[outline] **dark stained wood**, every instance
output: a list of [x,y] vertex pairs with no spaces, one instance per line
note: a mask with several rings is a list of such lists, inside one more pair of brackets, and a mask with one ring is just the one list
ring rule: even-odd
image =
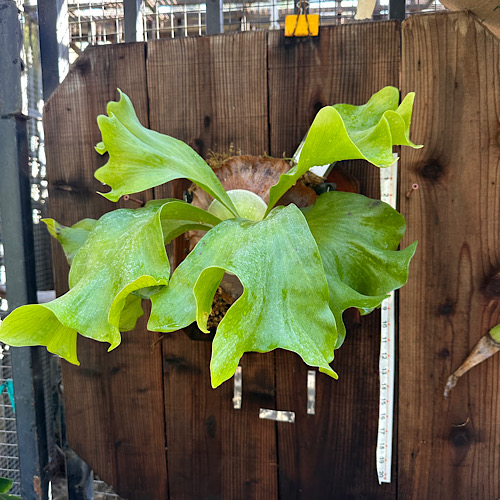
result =
[[268,150],[268,125],[266,48],[267,32],[255,32],[197,38],[190,38],[152,42],[148,44],[148,84],[151,126],[185,141],[205,158],[212,151],[225,154],[232,147],[243,154],[262,154]]
[[[276,391],[278,409],[296,411],[296,424],[278,423],[280,499],[365,498],[394,498],[396,489],[395,483],[379,486],[376,474],[375,460],[378,414],[378,358],[380,346],[380,316],[377,312],[361,319],[361,326],[348,334],[345,344],[337,351],[333,366],[339,374],[338,382],[318,372],[316,416],[306,415],[306,384],[307,368],[299,357],[284,351],[276,351]],[[400,62],[400,24],[393,21],[321,28],[319,39],[289,40],[280,32],[269,32],[269,75],[271,156],[291,156],[307,131],[317,111],[323,106],[343,102],[362,104],[375,92],[387,85],[398,86]],[[375,198],[379,197],[379,172],[377,168],[361,162],[349,162],[347,167],[360,181],[361,193]]]
[[415,182],[421,187],[407,199],[401,198],[401,209],[408,219],[408,231],[405,241],[420,240],[416,256],[411,268],[411,279],[400,295],[399,475],[398,498],[461,499],[500,497],[500,450],[498,446],[500,433],[499,358],[495,357],[475,368],[461,379],[447,401],[443,401],[443,390],[448,376],[459,366],[478,339],[500,320],[500,303],[497,297],[485,296],[481,290],[486,280],[500,270],[500,172],[499,167],[500,51],[499,40],[471,17],[462,13],[410,17],[403,25],[403,91],[416,91],[417,97],[413,125],[413,138],[426,146],[420,151],[404,150],[402,157],[401,194]]
[[[140,44],[100,47],[86,51],[48,103],[45,120],[52,216],[67,225],[87,216],[97,217],[115,206],[93,192],[102,188],[91,175],[105,161],[92,148],[100,138],[95,119],[116,96],[117,85],[131,96],[141,120],[152,128],[189,142],[201,155],[233,149],[248,154],[292,155],[320,107],[338,102],[361,104],[384,85],[399,85],[401,63],[403,92],[418,92],[411,137],[425,145],[423,151],[402,150],[400,205],[409,225],[403,245],[420,240],[409,283],[400,294],[399,384],[392,484],[378,485],[375,466],[378,408],[379,315],[374,312],[351,330],[332,365],[340,375],[338,382],[318,373],[316,415],[306,415],[306,365],[293,353],[246,354],[243,359],[243,409],[232,409],[233,384],[230,380],[214,391],[209,382],[210,341],[190,341],[182,331],[160,336],[146,331],[144,318],[135,332],[125,334],[122,346],[108,354],[105,347],[84,339],[78,344],[82,367],[63,366],[69,442],[106,482],[127,499],[252,499],[399,498],[460,499],[500,497],[499,411],[498,382],[500,359],[492,358],[465,376],[444,403],[442,393],[447,376],[460,364],[474,343],[500,319],[499,298],[482,293],[484,282],[500,270],[499,73],[499,41],[466,14],[444,14],[411,17],[404,25],[402,63],[398,22],[365,23],[324,28],[317,39],[285,40],[281,32],[260,32],[155,42]],[[359,179],[362,194],[379,197],[377,168],[351,161],[346,168]],[[258,419],[259,407],[296,411],[296,423],[276,423]],[[189,183],[181,181],[154,190],[154,197],[180,196]],[[57,290],[64,293],[67,267],[61,252],[56,249]],[[177,239],[172,259],[178,262],[184,257],[185,241]],[[403,196],[416,181],[421,187],[407,199]]]
[[399,86],[400,48],[400,24],[396,21],[359,23],[349,25],[322,27],[319,38],[286,39],[281,31],[269,31],[269,53],[268,57],[269,77],[270,139],[271,143],[270,154],[277,157],[292,155],[309,128],[317,112],[324,106],[344,102],[357,105],[365,103],[371,95],[385,85]]
[[[274,354],[259,355],[247,353],[242,360],[243,374],[243,403],[241,411],[233,408],[233,384],[232,379],[214,391],[210,386],[209,368],[211,343],[206,341],[193,341],[181,332],[163,336],[162,344],[164,363],[166,428],[170,498],[175,499],[278,499],[275,423],[259,419],[259,407],[275,408],[274,373]],[[202,155],[206,157],[210,150],[225,153],[231,148],[250,154],[261,154],[269,149],[268,139],[267,76],[266,69],[267,33],[260,32],[235,35],[155,42],[148,45],[148,78],[151,128],[186,141]],[[168,189],[155,189],[155,196],[181,195],[186,183],[176,182]],[[182,259],[185,247],[181,239],[176,246],[176,261]]]
[[[137,499],[166,498],[167,485],[165,451],[162,378],[161,373],[161,348],[152,349],[156,334],[145,333],[145,323],[142,319],[136,331],[124,334],[122,345],[108,355],[106,345],[80,338],[78,348],[81,367],[75,367],[64,362],[63,371],[68,441],[78,454],[107,482],[120,494],[130,500]],[[106,161],[95,152],[94,146],[100,139],[96,117],[106,111],[106,102],[118,98],[117,86],[131,97],[140,119],[147,123],[147,97],[144,44],[90,48],[78,59],[65,81],[56,91],[45,107],[45,127],[51,215],[64,225],[70,225],[85,217],[97,217],[117,206],[94,192],[103,188],[93,177],[93,172]],[[59,295],[67,290],[67,265],[61,251],[56,248],[54,263],[56,271],[56,287]]]

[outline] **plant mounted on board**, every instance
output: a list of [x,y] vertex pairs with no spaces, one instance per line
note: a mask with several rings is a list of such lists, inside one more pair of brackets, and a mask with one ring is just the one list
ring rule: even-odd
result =
[[[95,172],[95,177],[112,188],[102,195],[111,201],[180,178],[187,178],[215,199],[207,211],[178,199],[154,200],[137,209],[119,209],[106,214],[97,221],[88,218],[68,228],[50,219],[45,221],[52,235],[60,241],[71,265],[68,292],[50,303],[23,306],[13,311],[0,326],[0,340],[13,346],[42,345],[72,363],[78,364],[76,349],[77,334],[118,347],[122,332],[132,329],[143,312],[140,299],[150,298],[153,305],[147,329],[157,332],[173,332],[196,322],[201,330],[208,333],[207,323],[216,291],[225,273],[236,275],[243,287],[243,293],[228,310],[217,329],[213,342],[211,365],[212,384],[215,388],[233,375],[244,352],[266,352],[280,347],[295,352],[308,364],[337,379],[330,365],[346,334],[341,313],[352,306],[365,315],[379,306],[388,293],[407,282],[409,262],[415,252],[416,242],[403,250],[397,250],[405,229],[404,217],[385,203],[352,193],[328,192],[319,196],[313,205],[300,210],[296,205],[276,206],[277,202],[311,167],[348,159],[364,159],[381,168],[393,164],[392,145],[416,146],[408,138],[414,94],[408,94],[400,105],[398,89],[386,86],[361,107],[343,104],[321,108],[310,128],[297,164],[281,175],[278,182],[269,189],[267,205],[259,196],[243,189],[226,192],[215,173],[195,151],[181,141],[144,128],[138,120],[129,97],[120,92],[120,101],[108,103],[108,116],[97,117],[103,140],[96,148],[100,154],[109,153],[109,161]],[[165,245],[181,234],[194,229],[206,232],[188,256],[171,274]]]

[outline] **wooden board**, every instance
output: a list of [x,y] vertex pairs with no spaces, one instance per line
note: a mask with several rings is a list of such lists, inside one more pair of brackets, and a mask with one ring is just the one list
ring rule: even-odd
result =
[[401,199],[401,209],[408,221],[408,232],[404,242],[419,241],[417,252],[411,267],[410,281],[402,291],[400,303],[399,465],[398,498],[460,499],[500,497],[499,398],[500,358],[492,358],[464,376],[447,401],[443,400],[443,391],[448,375],[460,365],[476,341],[500,320],[500,298],[482,294],[482,288],[489,278],[500,270],[500,178],[499,159],[500,59],[499,40],[471,17],[462,13],[409,17],[403,27],[403,92],[416,91],[417,95],[412,133],[414,140],[426,146],[420,151],[404,150],[402,156],[401,193],[408,191],[411,184],[417,182],[420,187],[409,199]]
[[[251,498],[267,500],[278,496],[275,424],[258,419],[259,407],[275,408],[274,354],[258,355],[245,355],[242,361],[243,375],[243,402],[241,411],[233,409],[233,381],[228,381],[215,391],[210,386],[209,368],[211,342],[189,340],[183,332],[164,336],[162,343],[164,363],[166,429],[170,498],[175,499],[222,498]],[[267,76],[266,71],[267,36],[265,32],[156,42],[148,44],[148,80],[151,128],[186,141],[205,158],[210,150],[222,153],[228,152],[231,146],[247,154],[261,154],[268,150]],[[178,196],[182,195],[183,183],[175,183],[169,188]],[[176,250],[176,261],[182,260],[184,248],[181,241]],[[169,194],[169,190],[155,189],[155,196],[162,197]]]
[[[276,353],[276,391],[278,409],[296,411],[296,424],[278,423],[280,497],[284,499],[365,498],[393,498],[395,493],[395,484],[378,486],[375,463],[378,413],[378,357],[380,346],[380,317],[378,312],[361,319],[361,326],[349,332],[345,344],[337,351],[333,366],[339,374],[338,382],[318,372],[316,415],[306,415],[306,380],[308,367],[295,355],[282,351]],[[277,156],[291,156],[307,131],[317,111],[323,106],[340,102],[363,104],[375,92],[387,85],[399,86],[400,38],[399,23],[393,21],[321,28],[319,39],[285,39],[281,32],[269,32],[269,75],[271,154]],[[365,163],[349,162],[347,167],[360,181],[362,193],[375,198],[379,198],[379,169]]]
[[[78,345],[82,368],[63,366],[69,439],[76,451],[126,499],[220,499],[427,498],[459,499],[500,497],[498,434],[498,385],[500,360],[493,358],[464,378],[445,403],[441,397],[447,376],[458,366],[479,337],[500,320],[500,301],[481,292],[486,279],[500,270],[500,175],[498,166],[499,41],[466,14],[443,14],[411,17],[404,25],[401,63],[400,26],[396,21],[321,28],[319,39],[285,40],[281,32],[262,32],[160,41],[144,44],[108,46],[88,50],[47,105],[45,122],[52,216],[66,225],[87,216],[97,217],[114,206],[94,193],[100,186],[91,175],[104,161],[92,148],[99,138],[95,119],[119,87],[130,95],[142,121],[152,128],[188,142],[205,158],[211,150],[225,153],[231,148],[249,154],[292,155],[320,107],[340,101],[361,104],[384,85],[399,85],[401,64],[403,92],[417,91],[412,137],[426,146],[424,150],[402,150],[400,205],[409,225],[403,246],[418,238],[419,247],[411,268],[411,277],[400,298],[400,377],[393,484],[378,486],[375,465],[378,407],[379,314],[362,318],[360,327],[352,328],[333,365],[340,375],[339,382],[317,374],[316,415],[306,415],[306,366],[292,353],[246,354],[243,359],[243,408],[234,410],[232,380],[212,391],[209,379],[210,342],[189,340],[183,332],[168,334],[152,349],[156,334],[146,334],[144,320],[135,333],[124,335],[124,346],[108,354],[105,346],[84,340]],[[379,170],[354,161],[346,167],[359,179],[362,193],[377,198]],[[296,411],[296,424],[259,420],[259,408]],[[189,183],[177,182],[144,194],[148,197],[180,196]],[[57,290],[64,292],[66,265],[61,252],[56,250]],[[174,259],[180,261],[186,247],[181,238],[175,244]],[[408,200],[403,196],[416,181],[421,186]]]
[[[77,368],[64,362],[63,371],[68,441],[75,450],[99,475],[122,495],[130,500],[137,499],[166,498],[166,470],[163,429],[163,404],[160,349],[152,350],[155,334],[144,335],[144,322],[142,319],[137,330],[123,335],[123,345],[108,355],[106,346],[80,337],[78,347],[81,366]],[[140,120],[147,121],[147,97],[144,43],[131,46],[119,45],[88,49],[78,60],[63,84],[59,87],[46,105],[44,122],[46,135],[47,167],[50,189],[50,211],[52,216],[65,225],[70,225],[85,217],[97,217],[117,206],[94,193],[103,188],[93,177],[93,172],[106,161],[95,152],[94,145],[101,140],[95,117],[105,112],[107,102],[119,97],[115,88],[119,87],[132,98]],[[56,249],[54,263],[56,270],[56,288],[59,295],[67,290],[67,265],[61,251]]]
[[400,48],[400,39],[399,23],[395,21],[374,22],[337,26],[322,27],[319,38],[285,38],[281,31],[269,31],[269,50],[268,61],[269,71],[270,143],[270,154],[279,157],[283,155],[288,156],[293,153],[308,130],[316,114],[322,107],[342,102],[359,105],[365,103],[371,95],[385,85],[399,86]]
[[175,137],[183,139],[201,155],[206,158],[210,151],[225,153],[232,147],[243,154],[262,154],[268,150],[268,125],[266,48],[267,32],[258,32],[209,37],[178,39],[148,43],[148,89],[150,101],[150,119],[152,127]]

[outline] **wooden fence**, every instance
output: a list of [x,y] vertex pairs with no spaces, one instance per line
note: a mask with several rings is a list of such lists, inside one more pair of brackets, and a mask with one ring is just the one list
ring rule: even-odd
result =
[[[386,84],[417,92],[412,134],[414,141],[425,144],[425,149],[402,151],[399,204],[408,221],[406,243],[420,240],[408,285],[400,292],[393,482],[378,485],[375,464],[378,410],[379,313],[373,313],[352,330],[334,362],[339,381],[318,374],[316,415],[306,415],[306,366],[292,353],[246,354],[242,360],[244,382],[242,410],[233,410],[231,382],[212,391],[209,380],[210,342],[190,340],[181,332],[161,336],[146,332],[144,320],[134,332],[124,334],[122,346],[108,354],[104,345],[79,338],[81,367],[63,366],[69,443],[94,470],[126,499],[285,499],[463,499],[500,497],[500,358],[490,360],[461,381],[447,402],[441,396],[447,376],[458,366],[474,343],[493,325],[500,322],[500,300],[482,293],[484,281],[500,269],[500,91],[499,41],[470,16],[461,13],[414,16],[401,25],[393,21],[322,28],[318,39],[288,39],[280,32],[258,32],[88,48],[45,107],[47,158],[52,216],[67,226],[84,217],[97,217],[116,206],[94,193],[101,188],[92,174],[104,161],[92,148],[100,139],[96,119],[120,88],[130,96],[144,125],[186,141],[205,157],[210,150],[226,152],[231,146],[248,154],[292,155],[320,107],[338,102],[360,104]],[[363,195],[379,197],[378,169],[353,161],[348,168],[360,181]],[[296,423],[278,423],[257,418],[260,407],[295,411]],[[55,249],[57,293],[66,291],[66,265],[61,250]],[[145,199],[182,193],[182,182],[145,192]],[[421,187],[408,198],[403,195],[415,181]]]

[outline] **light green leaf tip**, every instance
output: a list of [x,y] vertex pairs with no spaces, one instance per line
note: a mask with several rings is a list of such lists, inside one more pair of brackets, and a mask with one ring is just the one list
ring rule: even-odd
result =
[[330,307],[335,317],[339,333],[337,348],[343,343],[346,331],[342,319],[342,314],[347,308],[356,307],[365,315],[379,306],[388,293],[403,286],[408,278],[409,263],[415,252],[416,242],[403,250],[397,250],[404,233],[406,225],[404,217],[385,203],[356,194],[341,192],[329,192],[319,196],[314,205],[303,210],[310,229],[319,249],[329,287]]
[[84,219],[69,227],[64,226],[53,219],[49,218],[43,219],[42,220],[46,225],[49,232],[61,245],[65,254],[70,266],[76,253],[85,242],[92,229],[97,221],[94,219]]
[[161,220],[164,237],[164,243],[167,244],[178,236],[188,231],[195,230],[207,231],[219,224],[221,221],[218,217],[202,209],[188,203],[175,199],[168,200],[154,200],[145,206],[149,207],[154,205],[161,205]]
[[500,324],[497,325],[490,329],[489,333],[495,342],[500,343]]
[[64,325],[55,314],[53,308],[55,301],[45,304],[31,304],[20,307],[11,312],[0,325],[0,341],[15,347],[31,345],[45,345],[48,351],[58,355],[71,363],[79,365],[76,349],[77,345],[77,331],[73,328]]
[[266,219],[256,222],[239,219],[226,220],[205,235],[173,274],[169,286],[152,297],[152,310],[148,328],[154,331],[173,331],[184,327],[196,320],[202,330],[207,331],[206,324],[215,292],[225,272],[231,272],[239,278],[244,288],[244,293],[230,308],[219,325],[213,343],[211,367],[212,385],[216,387],[232,376],[244,351],[266,352],[278,348],[290,350],[300,355],[305,362],[336,378],[336,374],[328,364],[332,361],[337,335],[335,321],[328,304],[328,288],[318,248],[300,211],[295,205],[276,208]]
[[100,154],[109,153],[109,161],[95,172],[95,178],[113,188],[109,193],[99,193],[111,201],[117,201],[121,196],[138,192],[155,187],[175,179],[187,178],[199,186],[229,209],[233,214],[238,215],[234,205],[211,168],[193,149],[183,142],[143,127],[139,121],[129,97],[119,90],[121,99],[117,102],[109,102],[107,108],[108,116],[100,115],[97,120],[103,139],[95,148]]
[[387,167],[394,163],[392,149],[393,145],[404,145],[416,148],[422,147],[413,144],[408,137],[415,93],[409,93],[399,106],[399,91],[394,87],[386,87],[373,95],[366,104],[359,106],[339,104],[322,108],[317,114],[309,131],[300,155],[298,164],[289,171],[281,175],[277,185],[271,186],[267,214],[288,189],[294,185],[301,176],[313,166],[330,164],[337,161],[352,159],[363,159],[379,167]]

